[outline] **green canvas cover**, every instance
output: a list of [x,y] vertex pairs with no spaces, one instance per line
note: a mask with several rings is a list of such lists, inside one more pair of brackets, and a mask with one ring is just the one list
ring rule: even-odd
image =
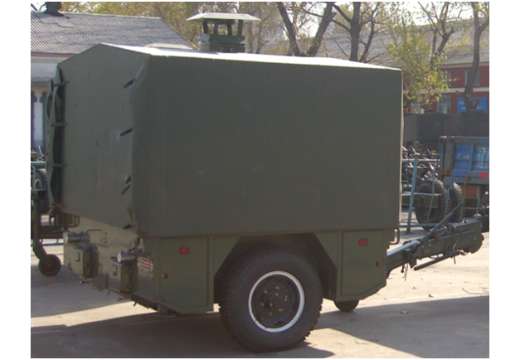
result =
[[333,230],[390,229],[398,226],[400,182],[400,155],[402,130],[401,71],[394,69],[328,58],[305,58],[244,54],[209,54],[100,44],[58,65],[65,85],[63,99],[64,105],[63,162],[60,203],[64,211],[115,226],[129,228],[145,237],[166,237],[217,234],[291,232],[307,232]]

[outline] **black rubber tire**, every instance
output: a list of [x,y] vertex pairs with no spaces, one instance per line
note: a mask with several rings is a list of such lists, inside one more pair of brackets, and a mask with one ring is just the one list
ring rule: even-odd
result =
[[486,215],[482,216],[481,221],[482,226],[481,231],[482,233],[486,233],[489,232],[489,210],[488,213]]
[[351,300],[349,301],[334,301],[335,305],[338,309],[338,310],[342,312],[349,313],[353,311],[358,305],[359,304],[359,300]]
[[[458,184],[454,183],[449,189],[449,205],[450,203],[449,212],[450,212],[461,203],[465,202],[464,201],[464,196],[462,188]],[[458,208],[450,218],[449,221],[455,223],[461,222],[464,218],[464,214],[465,212],[464,208],[464,204]]]
[[[229,268],[223,284],[220,306],[221,317],[226,327],[239,344],[250,351],[257,352],[279,351],[293,347],[304,341],[310,332],[315,326],[319,317],[323,297],[320,279],[314,267],[301,255],[282,249],[263,249],[242,257]],[[249,310],[249,295],[255,283],[264,275],[273,271],[280,271],[288,273],[296,278],[300,283],[303,290],[304,300],[303,310],[297,321],[292,326],[285,330],[277,332],[269,332],[256,324]]]
[[41,273],[46,276],[51,277],[56,276],[59,272],[61,268],[61,262],[59,258],[55,255],[47,255],[40,259],[38,266],[40,273]]
[[[433,193],[442,194],[439,208],[432,208],[431,210],[427,207],[415,206],[415,213],[417,221],[421,224],[428,224],[437,223],[441,221],[444,216],[445,210],[444,212],[445,191],[443,183],[439,180],[433,180],[433,188],[431,181],[420,183],[417,187],[415,191],[419,193]],[[423,225],[424,230],[429,230],[434,226],[430,225]]]

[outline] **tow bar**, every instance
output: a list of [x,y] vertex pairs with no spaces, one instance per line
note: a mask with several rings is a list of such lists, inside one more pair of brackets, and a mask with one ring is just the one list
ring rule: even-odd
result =
[[[473,253],[479,250],[482,245],[483,237],[481,233],[481,221],[477,218],[468,218],[459,223],[448,223],[451,217],[463,203],[462,202],[454,208],[437,224],[424,236],[420,238],[407,241],[401,245],[388,251],[386,257],[386,271],[388,276],[392,270],[398,267],[403,267],[403,272],[406,266],[416,270],[420,270],[444,260],[468,253]],[[417,264],[417,261],[424,258],[430,258],[431,260],[421,264]]]

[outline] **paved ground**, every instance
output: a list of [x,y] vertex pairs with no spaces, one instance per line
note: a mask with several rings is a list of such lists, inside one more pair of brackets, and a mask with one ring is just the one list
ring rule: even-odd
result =
[[[300,347],[281,353],[263,354],[262,357],[450,357],[489,357],[488,238],[477,254],[457,258],[457,264],[447,261],[417,272],[410,271],[406,280],[396,269],[389,280],[388,286],[375,295],[363,301],[353,314],[344,314],[337,311],[332,302],[325,300],[321,317],[317,327]],[[33,256],[31,284],[32,328],[32,357],[248,357],[255,356],[242,350],[228,335],[216,314],[178,318],[155,313],[132,303],[120,300],[113,294],[98,291],[80,283],[65,269],[55,278],[45,278],[39,274]],[[61,247],[52,247],[51,251],[61,255]]]

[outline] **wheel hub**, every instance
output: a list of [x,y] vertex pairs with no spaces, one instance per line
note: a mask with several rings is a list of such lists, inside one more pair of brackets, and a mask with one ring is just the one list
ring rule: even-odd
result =
[[291,327],[300,317],[304,302],[303,289],[298,280],[290,274],[283,272],[272,272],[261,277],[256,283],[251,291],[249,304],[252,317],[256,324],[263,329],[270,332],[276,332],[283,331]]

